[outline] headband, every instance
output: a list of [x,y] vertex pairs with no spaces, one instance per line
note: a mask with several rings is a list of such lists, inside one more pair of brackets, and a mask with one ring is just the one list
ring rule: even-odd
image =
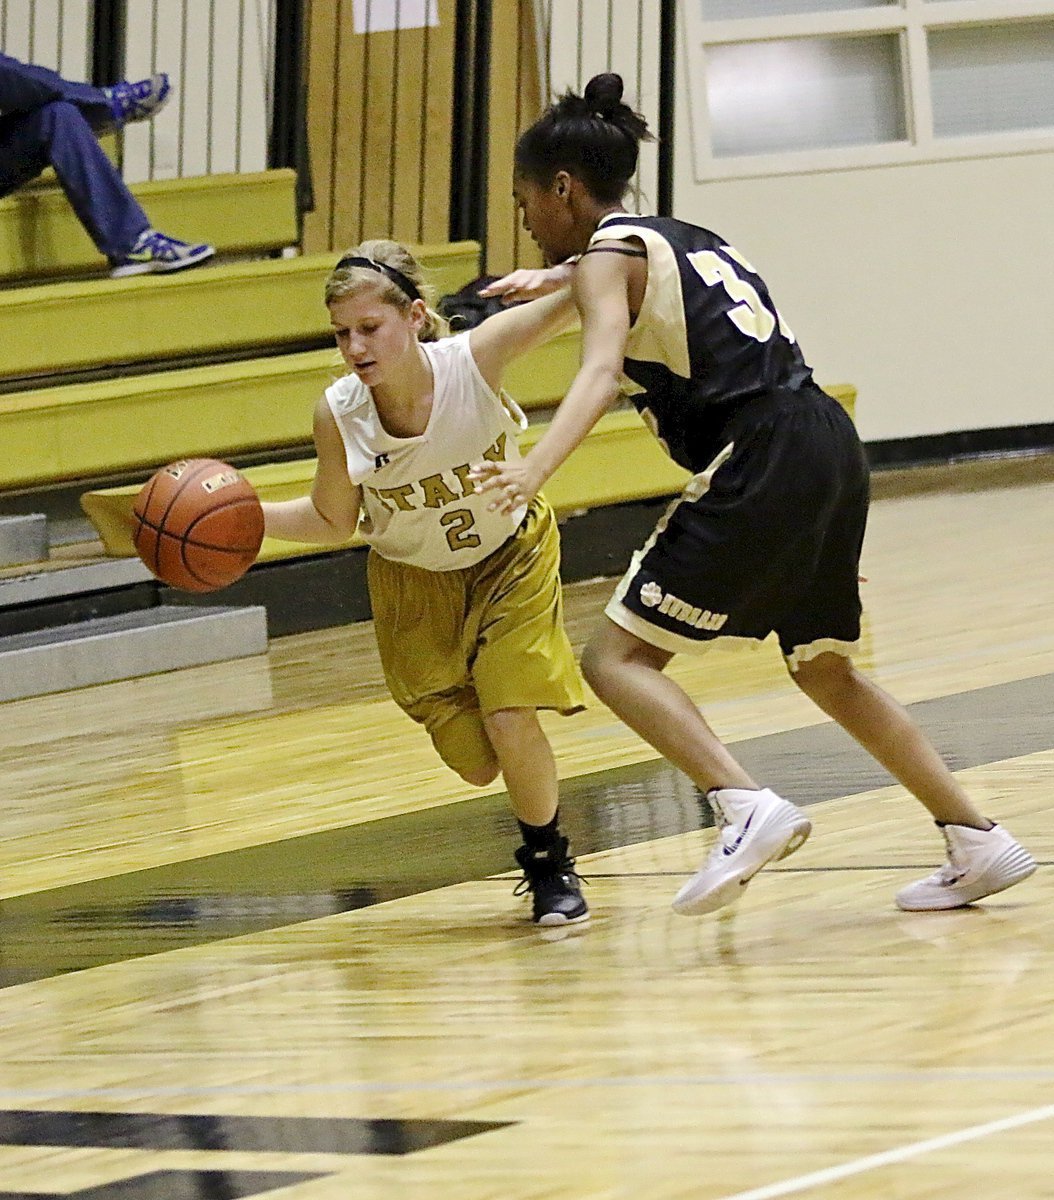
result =
[[336,265],[335,270],[354,267],[369,269],[384,275],[399,287],[411,301],[423,298],[416,284],[407,276],[395,268],[384,263],[379,263],[365,257],[350,255],[342,258]]

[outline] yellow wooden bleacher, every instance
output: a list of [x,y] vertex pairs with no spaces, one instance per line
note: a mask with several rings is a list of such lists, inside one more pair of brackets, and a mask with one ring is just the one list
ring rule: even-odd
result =
[[[689,476],[668,457],[634,410],[618,410],[603,416],[577,451],[555,473],[543,490],[560,517],[589,508],[677,494]],[[130,537],[133,528],[132,505],[140,484],[90,491],[81,496],[81,506],[98,531],[107,554],[128,557],[136,553]],[[264,500],[284,500],[307,494],[316,471],[314,458],[246,468],[243,473]],[[314,546],[265,538],[259,558],[260,562],[331,552],[360,544],[357,537],[339,546]],[[853,415],[857,390],[849,385],[835,385],[827,389]],[[547,347],[523,358],[518,368],[525,374],[541,367]],[[519,441],[524,452],[534,445],[546,428],[544,424],[531,425]]]
[[[297,345],[329,339],[329,327],[320,289],[334,257],[329,254],[219,264],[166,278],[98,279],[25,286],[0,293],[0,382],[7,380],[8,391],[0,397],[0,492],[148,472],[177,457],[232,458],[309,444],[313,403],[342,368],[334,348],[296,352]],[[159,227],[212,241],[221,251],[272,250],[296,240],[293,172],[266,172],[256,176],[231,176],[143,185],[135,190]],[[668,459],[634,412],[619,410],[602,418],[583,446],[550,481],[545,491],[561,516],[602,505],[675,494],[686,474]],[[57,189],[43,186],[0,201],[0,279],[41,276],[88,267],[96,255]],[[579,334],[571,331],[513,365],[506,377],[507,388],[529,413],[553,407],[564,393],[578,365]],[[81,503],[110,555],[131,555],[131,505],[139,484],[88,490]],[[454,292],[479,274],[479,244],[468,241],[415,248],[439,294]],[[313,458],[248,467],[245,473],[264,498],[285,498],[307,492],[315,471]],[[151,372],[61,384],[63,373],[119,371],[123,363],[172,364]],[[264,561],[336,550],[267,540],[260,555]],[[845,386],[830,389],[852,413],[855,390]],[[521,441],[526,450],[537,440],[545,425],[532,425]],[[179,366],[211,355],[240,358],[197,366]]]
[[[299,237],[295,198],[296,174],[289,168],[242,174],[224,174],[132,184],[131,189],[155,227],[174,236],[213,244],[220,254],[275,251],[295,244]],[[106,265],[73,212],[62,190],[53,181],[32,184],[0,200],[0,281],[104,272]]]
[[[168,276],[143,275],[119,280],[106,279],[25,287],[0,293],[0,379],[59,375],[64,372],[102,369],[116,364],[161,361],[175,362],[188,356],[225,355],[292,346],[329,336],[328,317],[321,298],[322,281],[333,264],[332,254],[210,265]],[[440,292],[454,291],[477,275],[478,243],[460,242],[425,249],[433,280]]]
[[[115,474],[187,454],[234,454],[309,442],[313,401],[336,374],[336,350],[275,354],[283,342],[324,341],[331,335],[321,289],[334,257],[325,255],[206,267],[158,281],[154,276],[24,288],[0,295],[0,375],[90,367],[101,371],[140,358],[175,357],[209,350],[231,354],[242,348],[248,357],[238,361],[45,387],[26,387],[0,396],[0,491]],[[461,242],[416,248],[432,282],[441,293],[458,289],[478,274],[479,243]]]
[[[343,369],[334,348],[33,390],[0,396],[0,440],[6,451],[0,458],[0,490],[31,487],[61,480],[86,479],[149,467],[178,457],[199,456],[226,457],[310,443],[311,416],[315,400]],[[568,334],[551,342],[544,354],[532,356],[510,369],[507,379],[510,390],[528,410],[552,404],[572,377],[578,354],[577,334]],[[439,254],[422,247],[425,262],[438,262]]]
[[[334,349],[323,349],[91,382],[14,392],[0,397],[0,442],[6,449],[0,460],[0,491],[148,469],[181,456],[233,457],[309,443],[311,435],[311,415],[316,398],[343,369]],[[578,361],[579,335],[571,331],[509,367],[505,386],[529,413],[558,402],[573,376]],[[467,264],[455,265],[463,253],[459,245],[453,262],[444,259],[443,248],[420,247],[421,257],[439,273],[456,279]],[[831,391],[851,409],[853,389],[834,387]]]

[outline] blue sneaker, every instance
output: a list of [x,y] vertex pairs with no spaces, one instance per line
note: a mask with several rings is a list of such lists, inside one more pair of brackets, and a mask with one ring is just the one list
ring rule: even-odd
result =
[[193,245],[168,236],[148,228],[140,236],[125,258],[111,261],[110,277],[117,278],[155,272],[174,272],[196,265],[215,255],[215,248],[207,244]]
[[170,97],[170,83],[168,73],[157,73],[149,78],[137,82],[121,81],[102,90],[110,104],[113,121],[118,128],[129,122],[141,121],[156,116]]

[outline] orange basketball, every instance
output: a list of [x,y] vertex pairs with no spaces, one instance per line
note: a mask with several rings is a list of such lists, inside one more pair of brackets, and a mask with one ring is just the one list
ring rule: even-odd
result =
[[138,555],[158,579],[173,587],[192,592],[209,592],[228,586],[246,573],[258,554],[264,531],[263,507],[250,483],[233,467],[214,459],[190,459],[174,462],[157,471],[140,490],[133,505],[135,520],[133,539]]

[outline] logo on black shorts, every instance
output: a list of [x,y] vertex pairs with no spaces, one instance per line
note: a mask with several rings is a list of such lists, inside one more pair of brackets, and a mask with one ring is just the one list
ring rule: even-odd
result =
[[686,624],[693,628],[715,632],[720,630],[728,620],[728,614],[716,612],[689,604],[671,593],[664,593],[659,585],[652,580],[642,585],[639,595],[642,604],[650,608],[657,608],[659,612],[675,620]]

